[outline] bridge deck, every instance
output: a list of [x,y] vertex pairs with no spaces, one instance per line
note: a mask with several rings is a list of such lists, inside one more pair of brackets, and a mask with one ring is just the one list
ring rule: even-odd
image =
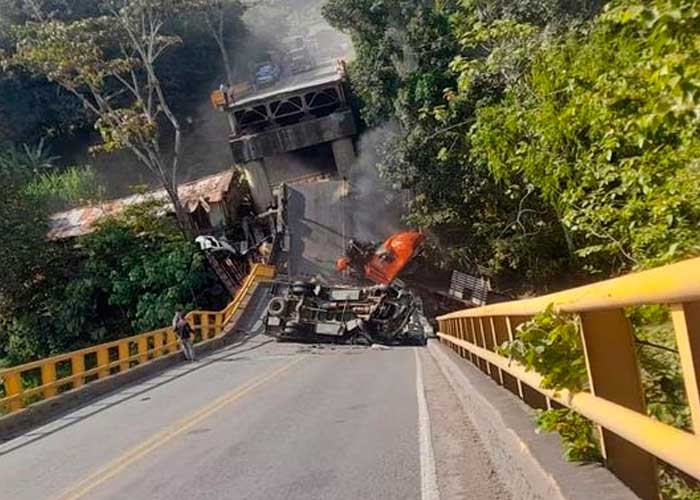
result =
[[[311,346],[277,343],[259,333],[259,314],[265,298],[258,297],[250,306],[254,312],[242,326],[248,333],[240,341],[195,363],[181,365],[144,382],[97,401],[42,428],[0,445],[2,497],[15,499],[76,498],[190,499],[194,498],[299,499],[340,499],[375,498],[405,500],[425,498],[421,483],[425,451],[420,442],[420,429],[426,430],[420,419],[416,372],[420,355],[435,433],[451,435],[444,417],[458,415],[457,410],[445,408],[456,400],[426,351],[407,348],[380,350],[347,347],[318,349]],[[475,498],[507,498],[489,477],[491,469],[478,442],[470,441],[455,458],[452,441],[449,464],[439,471],[446,491],[475,491]],[[460,479],[464,470],[472,471],[471,476]],[[436,448],[438,461],[444,451]]]
[[311,88],[341,81],[343,78],[336,70],[336,60],[324,61],[312,70],[294,75],[285,75],[277,82],[273,85],[268,87],[262,88],[240,99],[238,99],[227,109],[234,110],[241,108],[248,107],[271,98],[278,98],[287,94],[294,94],[304,89]]

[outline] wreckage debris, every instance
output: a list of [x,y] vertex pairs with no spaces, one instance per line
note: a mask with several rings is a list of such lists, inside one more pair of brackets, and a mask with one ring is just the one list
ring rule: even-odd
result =
[[309,282],[298,281],[284,286],[282,293],[270,299],[264,319],[266,333],[282,341],[321,342],[342,344],[369,345],[377,343],[388,345],[411,344],[424,345],[426,340],[423,331],[408,327],[413,316],[419,314],[420,300],[410,291],[396,285],[380,285],[368,287],[351,287],[327,286]]

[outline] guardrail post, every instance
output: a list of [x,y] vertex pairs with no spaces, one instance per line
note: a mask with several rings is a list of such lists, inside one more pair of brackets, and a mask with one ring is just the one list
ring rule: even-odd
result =
[[71,357],[71,366],[73,386],[74,389],[84,385],[84,377],[80,376],[76,376],[84,373],[84,354],[76,354]]
[[119,364],[120,370],[120,374],[128,370],[130,366],[129,357],[130,357],[129,350],[129,346],[128,342],[121,342],[118,346],[118,354],[120,362]]
[[[455,319],[450,322],[450,329],[453,333],[451,334],[460,339],[464,339],[463,338],[462,326],[459,319]],[[457,347],[457,354],[461,357],[465,357],[465,350],[461,347]]]
[[158,333],[154,335],[154,349],[153,354],[154,358],[162,355],[163,351],[162,347],[164,343],[164,334],[162,333]]
[[[475,325],[474,318],[466,318],[467,332],[467,340],[473,345],[478,345]],[[474,365],[479,366],[479,360],[478,356],[469,351],[469,359]]]
[[[508,316],[504,319],[506,320],[506,324],[508,339],[509,342],[512,342],[515,338],[518,326],[526,321],[521,317],[514,317]],[[509,374],[508,373],[508,377],[515,380],[515,387],[508,387],[513,393],[518,395],[522,400],[523,396],[523,389],[522,382],[518,379]]]
[[223,315],[221,312],[217,313],[216,312],[215,321],[215,336],[217,336],[221,334],[223,330]]
[[[497,343],[495,339],[495,333],[493,329],[493,318],[489,316],[490,317],[483,317],[481,321],[484,331],[484,337],[487,348],[488,351],[495,352]],[[491,378],[500,385],[502,384],[502,379],[500,374],[501,370],[495,365],[489,363],[489,370]]]
[[208,340],[209,336],[209,316],[206,312],[200,315],[200,329],[202,341]]
[[[56,366],[54,362],[44,363],[41,367],[41,385],[46,385],[54,383],[56,380]],[[57,388],[54,386],[43,389],[43,397],[48,398],[54,396],[58,393]]]
[[[477,319],[479,328],[479,332],[483,348],[489,351],[494,351],[494,346],[493,335],[491,331],[490,317],[478,317]],[[485,366],[485,372],[494,380],[498,382],[497,368],[486,360],[482,360]]]
[[98,378],[104,378],[109,376],[109,368],[107,367],[109,364],[109,354],[108,349],[103,347],[99,347],[96,352],[97,364],[97,368]]
[[4,375],[4,384],[6,393],[6,397],[17,396],[8,403],[8,408],[11,413],[20,409],[24,406],[21,396],[23,391],[20,374],[19,372],[13,372],[8,374]]
[[179,348],[179,341],[176,334],[173,332],[169,332],[168,335],[168,340],[170,341],[168,342],[172,344],[171,350],[172,348],[172,352],[177,352]]
[[[495,316],[491,318],[491,324],[494,337],[494,341],[497,348],[510,340],[508,318],[503,316]],[[510,391],[516,394],[520,395],[520,392],[517,379],[505,371],[500,369],[499,370],[500,383]]]
[[137,339],[138,357],[139,364],[142,364],[148,361],[148,353],[147,355],[148,347],[148,337],[144,335]]
[[[631,326],[622,309],[603,311],[588,312],[580,314],[582,326],[581,332],[590,385],[593,394],[645,415],[646,408]],[[644,500],[657,500],[659,496],[658,476],[655,459],[652,455],[602,427],[601,432],[601,444],[608,467],[631,489]]]
[[677,344],[684,381],[688,404],[690,409],[693,430],[696,435],[700,437],[700,302],[692,302],[683,304],[673,305],[671,309]]

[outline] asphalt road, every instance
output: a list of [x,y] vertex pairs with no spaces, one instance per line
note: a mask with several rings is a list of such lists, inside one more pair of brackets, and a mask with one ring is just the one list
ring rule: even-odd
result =
[[[506,498],[492,493],[494,483],[481,481],[481,486],[474,486],[462,472],[471,468],[487,479],[490,471],[477,442],[470,441],[462,459],[451,450],[448,462],[432,453],[428,415],[434,413],[433,434],[450,435],[444,406],[455,402],[426,349],[398,348],[317,347],[292,344],[279,344],[261,335],[253,335],[204,359],[169,370],[159,376],[95,402],[47,426],[0,445],[0,498],[13,500],[53,498],[176,499],[366,499],[437,500],[437,484],[428,489],[431,470],[435,478],[435,463],[441,463],[439,478],[448,492],[469,492],[468,496],[450,494],[441,498]],[[418,400],[427,393],[429,406],[439,409],[421,415]],[[417,376],[419,363],[423,367],[420,381]],[[452,408],[449,414],[460,419]]]

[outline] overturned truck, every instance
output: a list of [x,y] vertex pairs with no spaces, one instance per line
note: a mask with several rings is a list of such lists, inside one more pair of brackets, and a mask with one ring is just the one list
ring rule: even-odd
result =
[[285,286],[281,294],[271,299],[264,320],[266,333],[280,340],[368,345],[378,343],[390,345],[407,344],[424,344],[426,339],[421,328],[415,328],[421,301],[408,290],[394,284],[363,287],[326,286],[309,282],[295,282]]

